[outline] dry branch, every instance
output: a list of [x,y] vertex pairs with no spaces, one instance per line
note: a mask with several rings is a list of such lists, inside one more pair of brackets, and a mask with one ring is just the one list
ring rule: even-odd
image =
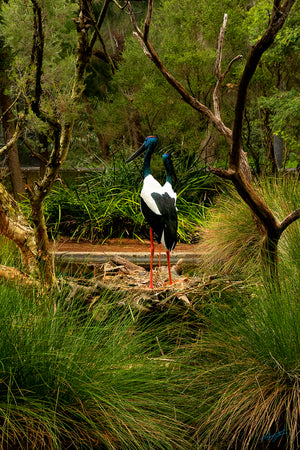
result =
[[23,114],[21,114],[18,119],[16,126],[15,131],[13,135],[9,141],[0,149],[0,156],[9,151],[9,150],[17,141],[22,132],[25,115]]
[[230,69],[233,63],[241,59],[243,55],[238,55],[230,61],[225,71],[222,73],[221,69],[222,55],[223,45],[225,34],[227,22],[227,15],[225,13],[222,26],[220,30],[218,41],[218,45],[217,56],[215,66],[215,71],[217,78],[217,82],[213,94],[214,113],[217,119],[221,120],[220,109],[220,98],[219,100],[220,89],[223,81]]
[[137,38],[146,56],[151,59],[168,82],[180,95],[182,99],[194,109],[204,115],[216,128],[225,138],[230,144],[232,135],[231,130],[225,126],[225,125],[207,106],[203,104],[197,99],[190,94],[183,84],[178,81],[168,70],[160,58],[149,38],[149,34],[152,17],[153,7],[153,0],[149,0],[147,16],[144,25],[144,29],[142,32],[137,25],[134,13],[129,2],[127,8],[129,12],[133,26],[135,30],[134,36]]

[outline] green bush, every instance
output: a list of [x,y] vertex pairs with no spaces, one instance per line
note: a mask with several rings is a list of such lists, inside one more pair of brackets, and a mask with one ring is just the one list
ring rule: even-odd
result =
[[[104,240],[108,238],[120,238],[124,237],[137,238],[149,238],[149,228],[140,211],[140,192],[142,185],[142,178],[140,170],[128,170],[128,166],[124,167],[124,163],[120,163],[113,168],[109,166],[105,172],[96,173],[79,186],[64,187],[60,185],[55,186],[50,195],[45,199],[45,211],[48,227],[53,235],[61,234],[72,237],[96,240]],[[199,227],[204,217],[205,207],[202,201],[206,192],[213,189],[206,174],[194,170],[187,175],[183,184],[178,185],[177,189],[178,197],[177,201],[179,225],[178,235],[181,242],[189,242],[197,238]],[[163,182],[164,174],[158,172]]]

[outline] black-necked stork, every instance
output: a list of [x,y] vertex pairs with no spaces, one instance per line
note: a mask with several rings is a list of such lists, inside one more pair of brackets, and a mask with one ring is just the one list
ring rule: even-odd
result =
[[151,257],[150,268],[150,288],[153,288],[153,259],[154,253],[153,232],[158,243],[162,243],[166,250],[170,284],[172,284],[170,261],[170,252],[174,249],[177,242],[177,229],[178,225],[176,203],[176,195],[172,187],[172,174],[173,168],[171,158],[169,154],[163,154],[163,160],[167,174],[165,183],[163,186],[152,176],[150,166],[151,158],[157,144],[157,139],[153,136],[148,136],[142,145],[132,156],[127,159],[126,163],[130,162],[146,150],[143,166],[143,185],[140,196],[140,202],[142,214],[148,223],[150,227]]

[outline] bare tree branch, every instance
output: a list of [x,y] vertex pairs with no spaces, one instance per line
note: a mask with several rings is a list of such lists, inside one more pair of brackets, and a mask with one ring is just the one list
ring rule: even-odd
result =
[[298,209],[297,209],[291,213],[281,222],[280,226],[281,232],[282,232],[291,224],[300,218],[300,208]]
[[11,102],[10,106],[3,112],[0,118],[0,122],[2,122],[3,119],[6,114],[12,109],[19,99],[21,95],[21,91],[20,91],[17,96],[13,102]]
[[232,59],[229,63],[226,69],[223,74],[223,80],[229,71],[231,67],[234,63],[244,57],[242,56],[244,55],[238,55]]
[[133,34],[136,39],[137,39],[141,46],[144,53],[149,59],[153,60],[152,56],[148,50],[142,38],[138,33],[139,32],[134,32]]
[[219,96],[222,83],[225,77],[229,71],[234,62],[235,62],[242,58],[242,55],[239,55],[232,59],[223,74],[221,70],[222,55],[223,45],[225,34],[227,22],[227,14],[224,14],[223,24],[220,30],[218,41],[218,45],[217,56],[215,64],[215,70],[217,78],[217,82],[213,94],[213,98],[214,112],[217,119],[221,120],[220,109],[220,101]]
[[221,178],[225,179],[232,180],[233,177],[235,173],[234,171],[230,170],[223,169],[209,166],[209,171],[214,174]]
[[0,149],[0,155],[2,155],[8,151],[16,142],[22,132],[25,115],[23,114],[21,114],[18,119],[14,134],[13,135],[9,141]]
[[225,34],[226,27],[227,25],[227,21],[228,17],[227,14],[224,14],[223,23],[219,34],[218,43],[217,56],[215,66],[215,71],[218,78],[221,76],[221,69],[222,55],[223,45]]
[[232,133],[230,129],[226,127],[222,120],[213,113],[207,106],[203,104],[189,93],[182,83],[181,83],[169,72],[157,53],[153,45],[149,39],[149,34],[153,9],[153,0],[149,0],[148,5],[148,10],[144,25],[144,32],[141,31],[136,22],[135,16],[130,3],[128,1],[127,11],[128,9],[135,31],[134,36],[137,38],[145,54],[151,59],[168,82],[181,96],[182,99],[194,109],[204,115],[226,139],[229,144],[231,144],[232,138]]

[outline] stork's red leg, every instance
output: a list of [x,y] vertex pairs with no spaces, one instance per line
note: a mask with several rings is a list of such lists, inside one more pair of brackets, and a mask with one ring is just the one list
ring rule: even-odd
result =
[[168,268],[169,276],[169,284],[172,285],[171,267],[170,262],[170,252],[168,251],[166,251],[167,259]]
[[150,226],[150,241],[151,249],[150,247],[151,252],[150,269],[150,288],[153,289],[153,263],[154,251],[154,247],[153,236],[152,229]]
[[161,267],[161,243],[159,243],[159,267]]

